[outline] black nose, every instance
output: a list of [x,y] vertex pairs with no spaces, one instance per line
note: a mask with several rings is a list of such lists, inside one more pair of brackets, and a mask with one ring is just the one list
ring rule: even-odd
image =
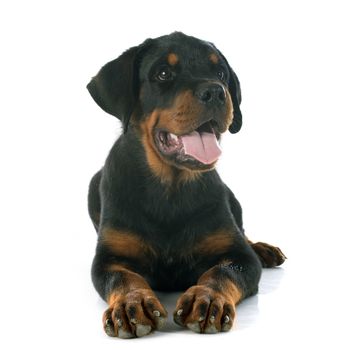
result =
[[207,104],[214,104],[212,105],[218,104],[223,105],[226,99],[226,94],[225,90],[221,84],[215,83],[205,83],[203,84],[202,84],[197,88],[196,95],[200,102]]

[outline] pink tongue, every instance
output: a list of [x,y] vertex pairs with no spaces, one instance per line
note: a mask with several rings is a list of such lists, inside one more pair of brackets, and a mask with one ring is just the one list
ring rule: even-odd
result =
[[197,160],[204,164],[210,164],[217,160],[221,154],[221,150],[214,133],[200,132],[195,131],[189,134],[181,136],[182,141],[184,148],[185,154],[191,156]]

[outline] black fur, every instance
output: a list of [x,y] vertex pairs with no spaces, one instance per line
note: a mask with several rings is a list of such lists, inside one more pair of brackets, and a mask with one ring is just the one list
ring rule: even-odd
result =
[[[170,107],[176,95],[185,88],[195,89],[197,85],[204,81],[217,79],[217,66],[224,70],[226,74],[225,83],[230,93],[234,110],[234,118],[229,130],[233,133],[238,132],[242,124],[242,117],[239,105],[241,101],[240,85],[237,77],[222,54],[211,44],[180,33],[176,33],[163,37],[148,40],[138,47],[131,48],[115,60],[105,65],[88,85],[89,92],[101,108],[119,118],[123,122],[124,134],[119,137],[109,154],[104,166],[92,179],[89,192],[89,213],[97,231],[102,232],[104,227],[111,227],[132,232],[138,235],[155,250],[156,256],[129,258],[118,256],[101,244],[100,235],[92,268],[92,276],[95,287],[102,298],[106,299],[110,291],[123,282],[123,273],[106,272],[106,267],[113,262],[122,263],[145,278],[152,288],[166,291],[183,290],[193,285],[204,272],[215,266],[215,274],[219,281],[222,277],[232,279],[243,292],[243,297],[251,295],[257,292],[261,271],[261,263],[244,236],[241,206],[233,194],[221,180],[215,169],[202,173],[199,180],[180,183],[164,184],[152,171],[145,155],[144,145],[140,139],[137,127],[143,121],[157,108]],[[219,230],[229,230],[234,236],[234,243],[228,251],[205,256],[191,253],[191,249],[202,239]],[[159,84],[154,81],[158,61],[163,63],[165,55],[175,49],[183,61],[176,68],[176,80]],[[205,63],[202,58],[211,50],[216,52],[221,62],[216,66]],[[180,168],[173,167],[174,177],[182,172]],[[223,260],[230,260],[231,264],[219,265]]]

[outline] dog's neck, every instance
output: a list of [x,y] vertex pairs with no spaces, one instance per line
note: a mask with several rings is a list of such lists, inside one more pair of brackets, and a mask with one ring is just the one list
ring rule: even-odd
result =
[[[147,211],[149,217],[164,217],[166,221],[185,215],[191,215],[204,206],[211,206],[221,196],[222,188],[222,182],[218,174],[215,169],[207,172],[202,172],[198,177],[186,178],[185,173],[176,168],[165,171],[171,171],[171,175],[168,173],[165,179],[154,173],[145,157],[143,145],[132,134],[128,135],[129,131],[120,137],[114,145],[106,162],[105,171],[109,171],[106,177],[114,180],[107,184],[106,193],[122,203],[122,206],[126,212],[129,205],[139,207],[140,211]],[[146,208],[143,207],[143,203],[148,203]],[[191,199],[184,201],[183,198]]]

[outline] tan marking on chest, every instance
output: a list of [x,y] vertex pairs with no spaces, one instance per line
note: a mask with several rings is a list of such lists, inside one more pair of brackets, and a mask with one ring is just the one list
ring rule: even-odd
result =
[[228,251],[233,244],[234,240],[233,234],[227,231],[217,231],[217,232],[210,234],[200,241],[195,247],[195,252],[199,254],[205,254],[210,255],[223,253]]
[[122,230],[118,230],[110,228],[102,230],[101,239],[101,243],[105,246],[109,248],[114,254],[121,256],[136,258],[140,258],[141,259],[148,255],[154,255],[155,253],[152,247],[148,244],[140,237],[134,233]]

